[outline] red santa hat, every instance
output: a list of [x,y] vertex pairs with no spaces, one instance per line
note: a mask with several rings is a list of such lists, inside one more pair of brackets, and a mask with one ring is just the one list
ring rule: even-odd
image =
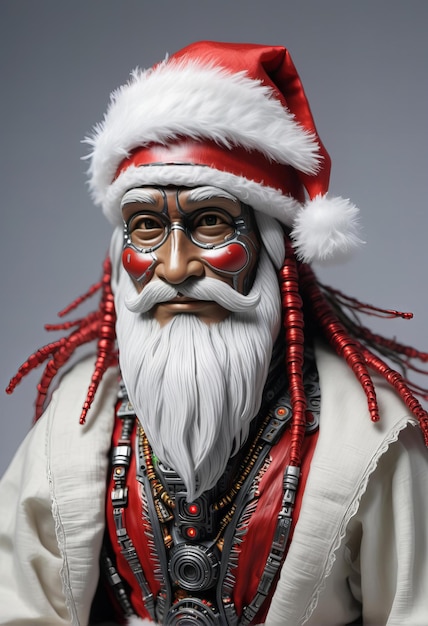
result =
[[227,190],[256,210],[270,215],[289,227],[297,254],[307,262],[326,259],[348,252],[360,242],[357,233],[357,209],[351,202],[339,197],[327,197],[331,161],[318,135],[304,90],[288,51],[284,47],[204,41],[192,44],[148,70],[134,70],[128,83],[113,92],[103,121],[86,140],[92,147],[89,170],[91,193],[113,225],[121,223],[120,199],[129,188],[146,185],[173,185],[186,186],[213,185]]

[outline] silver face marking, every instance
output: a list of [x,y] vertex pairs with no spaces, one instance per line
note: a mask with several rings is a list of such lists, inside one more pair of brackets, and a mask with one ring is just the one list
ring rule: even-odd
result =
[[[121,202],[124,215],[124,267],[142,289],[156,272],[156,265],[161,262],[167,251],[164,247],[173,232],[184,234],[200,251],[191,253],[203,264],[221,279],[229,281],[236,290],[242,293],[248,293],[252,283],[260,246],[257,228],[251,208],[241,202],[231,194],[214,186],[205,186],[192,189],[161,187],[131,189],[126,193]],[[150,263],[146,255],[151,255]]]

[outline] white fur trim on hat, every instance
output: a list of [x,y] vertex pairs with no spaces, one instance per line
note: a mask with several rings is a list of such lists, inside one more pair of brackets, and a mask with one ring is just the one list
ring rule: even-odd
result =
[[103,204],[103,210],[106,216],[113,225],[122,224],[122,216],[119,208],[122,196],[130,188],[146,185],[171,185],[192,187],[204,185],[210,185],[227,190],[234,195],[241,201],[277,219],[284,224],[291,227],[299,210],[302,206],[294,197],[283,195],[281,191],[275,189],[230,173],[216,170],[207,166],[178,164],[130,166],[113,182],[107,190]]
[[134,70],[129,82],[112,93],[109,107],[102,123],[95,127],[93,135],[84,141],[92,146],[89,171],[91,192],[96,203],[103,205],[109,188],[120,164],[134,148],[156,143],[165,144],[182,136],[194,139],[209,139],[228,148],[235,145],[260,152],[273,161],[291,166],[302,172],[315,175],[320,164],[319,146],[316,136],[304,129],[274,95],[271,88],[251,78],[244,72],[231,73],[222,67],[207,65],[195,61],[167,60],[148,71]]
[[298,257],[305,262],[320,261],[326,261],[346,256],[363,242],[358,235],[358,208],[348,200],[340,197],[334,197],[330,198],[324,195],[318,195],[306,204],[297,214],[291,236]]

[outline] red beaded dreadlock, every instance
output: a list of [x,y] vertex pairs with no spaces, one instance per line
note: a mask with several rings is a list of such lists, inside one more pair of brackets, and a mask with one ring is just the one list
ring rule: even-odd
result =
[[306,421],[306,411],[307,405],[303,382],[304,342],[304,327],[303,304],[299,291],[297,264],[289,239],[285,237],[286,255],[284,265],[280,272],[280,278],[283,314],[283,321],[285,332],[286,360],[285,360],[289,383],[293,418],[292,419],[291,437],[290,464],[296,466],[300,465],[300,453],[305,433]]
[[45,326],[45,330],[67,330],[71,328],[76,328],[69,335],[45,346],[34,353],[22,364],[17,373],[11,380],[6,390],[8,394],[12,393],[24,376],[50,358],[46,366],[40,382],[37,387],[38,391],[36,402],[35,421],[41,416],[50,384],[60,368],[66,364],[78,347],[97,339],[97,359],[85,402],[82,408],[80,423],[84,424],[89,409],[93,401],[97,389],[104,374],[109,367],[117,363],[117,352],[115,348],[115,323],[116,319],[113,295],[111,289],[111,264],[108,257],[104,262],[102,280],[91,287],[86,293],[75,300],[57,315],[61,317],[73,310],[102,288],[102,295],[98,311],[90,312],[86,317],[65,323]]
[[[403,376],[388,366],[372,349],[394,361],[404,370],[422,371],[410,364],[410,358],[428,362],[428,354],[375,334],[359,323],[355,313],[362,312],[389,317],[399,317],[410,318],[411,314],[379,309],[362,303],[318,282],[310,266],[297,261],[290,240],[285,237],[286,259],[280,274],[280,281],[284,319],[286,351],[285,361],[289,380],[293,415],[291,435],[291,465],[299,466],[301,461],[301,450],[307,418],[307,405],[303,382],[304,343],[304,312],[308,307],[314,327],[329,343],[338,355],[344,359],[355,374],[367,397],[368,408],[373,421],[379,421],[379,413],[374,386],[369,372],[369,368],[380,374],[396,391],[418,420],[428,447],[428,415],[415,397],[416,393],[428,399],[428,391],[411,383]],[[80,419],[83,424],[105,370],[118,362],[115,344],[115,317],[114,300],[110,285],[111,265],[108,258],[104,264],[103,279],[91,287],[86,294],[78,298],[58,315],[62,316],[74,309],[93,294],[102,289],[102,295],[99,309],[78,320],[55,325],[47,325],[46,330],[65,330],[76,328],[68,336],[45,346],[29,357],[12,379],[6,391],[11,393],[22,378],[50,357],[39,385],[36,406],[36,420],[41,415],[50,384],[60,368],[65,365],[78,347],[98,338],[97,360]]]
[[[309,307],[314,325],[330,344],[337,354],[345,360],[356,376],[366,395],[368,407],[372,421],[379,421],[379,412],[374,385],[368,367],[382,376],[396,391],[419,422],[427,447],[428,445],[428,414],[419,403],[414,394],[419,393],[424,399],[428,399],[427,391],[411,383],[396,371],[392,369],[378,356],[372,352],[368,346],[398,363],[406,370],[410,359],[415,358],[424,362],[428,362],[428,353],[421,352],[375,334],[345,314],[343,306],[355,311],[378,314],[388,317],[399,317],[410,318],[411,314],[379,309],[359,302],[342,294],[336,290],[320,285],[310,266],[297,261],[288,237],[285,237],[286,259],[280,274],[286,345],[286,366],[290,384],[290,390],[293,413],[291,432],[291,465],[299,466],[301,461],[301,448],[305,432],[306,416],[306,401],[303,383],[304,323],[304,305]],[[422,371],[413,366],[414,371]]]

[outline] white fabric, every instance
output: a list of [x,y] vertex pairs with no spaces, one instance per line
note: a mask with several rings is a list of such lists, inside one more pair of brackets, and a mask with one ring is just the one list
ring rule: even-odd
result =
[[[428,499],[426,493],[428,455],[418,429],[408,425],[408,412],[390,391],[379,385],[382,420],[377,426],[370,422],[361,389],[343,363],[321,347],[317,352],[322,399],[320,436],[313,460],[299,520],[266,622],[268,626],[297,626],[304,623],[314,626],[343,626],[358,617],[362,600],[365,626],[425,626],[428,622],[428,566],[426,555],[428,540]],[[0,485],[0,624],[26,626],[30,624],[87,626],[92,595],[98,579],[98,557],[103,531],[105,485],[116,392],[116,371],[112,369],[102,385],[86,427],[79,426],[78,419],[93,365],[92,361],[85,361],[64,378],[47,412],[29,434]]]
[[109,370],[84,427],[79,425],[79,417],[94,365],[91,359],[76,366],[70,375],[65,376],[47,411],[30,432],[0,484],[0,624],[19,626],[38,624],[45,626],[68,624],[85,625],[88,621],[91,602],[98,581],[98,558],[104,530],[105,479],[107,470],[117,386],[115,382],[117,371]]
[[[361,597],[358,587],[360,577],[363,587],[364,626],[426,626],[428,622],[428,565],[425,549],[428,538],[428,500],[426,488],[428,473],[428,454],[418,429],[410,426],[400,434],[410,420],[407,410],[385,383],[379,382],[377,387],[381,416],[379,424],[372,424],[368,414],[365,395],[355,382],[353,373],[337,358],[321,347],[317,351],[321,391],[320,434],[302,504],[301,513],[266,623],[270,626],[309,624],[313,626],[341,626],[358,618],[359,608],[349,589],[350,584],[357,598]],[[393,561],[391,553],[399,549],[400,563]],[[354,559],[359,550],[361,558],[359,563]]]

